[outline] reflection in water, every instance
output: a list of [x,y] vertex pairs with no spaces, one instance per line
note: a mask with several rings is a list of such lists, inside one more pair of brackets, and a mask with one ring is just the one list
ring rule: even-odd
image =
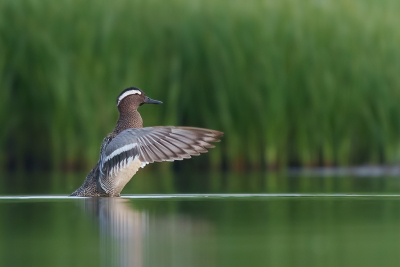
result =
[[100,226],[100,234],[101,260],[102,266],[143,266],[143,240],[148,228],[148,214],[145,212],[137,211],[131,208],[128,200],[119,198],[89,198],[84,200],[85,208],[85,212],[97,218]]
[[209,254],[205,258],[204,255],[192,255],[195,248],[198,237],[209,233],[211,228],[209,222],[202,220],[195,220],[191,217],[180,215],[149,216],[148,211],[139,211],[134,209],[128,199],[116,198],[88,198],[84,200],[84,209],[87,214],[94,217],[99,222],[100,232],[100,249],[102,266],[195,266],[214,266],[213,261]]
[[21,197],[0,197],[0,266],[166,266],[215,266],[222,267],[251,266],[308,266],[361,266],[365,267],[386,266],[397,266],[400,261],[400,211],[400,199],[398,194],[386,194],[339,195],[283,194],[255,197],[240,195],[225,197],[205,196],[176,198],[155,196],[138,196],[148,198],[122,199],[90,199],[59,197],[53,200],[35,196]]

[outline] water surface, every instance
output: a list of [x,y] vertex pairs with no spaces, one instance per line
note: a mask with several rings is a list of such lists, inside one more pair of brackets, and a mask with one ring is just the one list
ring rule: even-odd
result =
[[[18,187],[18,177],[4,177],[0,183],[2,194],[0,198],[0,266],[320,266],[397,266],[400,261],[400,180],[396,177],[278,177],[261,174],[226,175],[213,174],[178,177],[170,176],[163,181],[160,175],[146,174],[144,181],[138,179],[128,186],[123,198],[67,198],[70,183],[73,188],[81,182],[81,175],[66,177],[58,175],[40,175],[29,177],[34,181],[51,181],[47,187]],[[188,180],[184,187],[179,181]]]

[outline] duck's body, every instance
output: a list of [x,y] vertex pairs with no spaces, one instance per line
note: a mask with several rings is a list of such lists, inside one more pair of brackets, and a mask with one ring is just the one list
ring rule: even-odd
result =
[[190,127],[174,127],[170,126],[162,127],[149,127],[143,128],[143,121],[137,109],[141,105],[145,103],[150,104],[161,104],[162,102],[148,98],[140,89],[132,87],[125,90],[121,93],[117,100],[117,104],[120,114],[119,119],[112,133],[105,137],[101,146],[99,161],[88,175],[82,186],[75,191],[71,196],[94,197],[101,196],[112,197],[119,196],[121,191],[140,167],[144,167],[146,164],[155,162],[180,160],[196,155],[207,152],[206,148],[215,147],[208,142],[219,142],[218,138],[222,136],[222,132],[206,129]]

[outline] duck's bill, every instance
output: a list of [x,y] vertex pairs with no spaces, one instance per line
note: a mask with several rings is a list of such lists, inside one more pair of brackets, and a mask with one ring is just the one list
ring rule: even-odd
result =
[[163,102],[156,100],[150,98],[146,96],[144,103],[147,104],[162,104]]

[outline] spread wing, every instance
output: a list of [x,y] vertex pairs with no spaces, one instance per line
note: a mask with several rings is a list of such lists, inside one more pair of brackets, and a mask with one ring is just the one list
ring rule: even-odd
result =
[[169,126],[167,127],[150,127],[135,129],[129,129],[125,130],[112,139],[102,151],[100,159],[100,170],[103,175],[112,176],[135,160],[140,160],[142,168],[149,163],[167,161],[181,160],[193,156],[208,152],[207,148],[215,147],[209,142],[220,142],[219,138],[223,136],[223,132],[201,128],[189,127],[175,127]]

